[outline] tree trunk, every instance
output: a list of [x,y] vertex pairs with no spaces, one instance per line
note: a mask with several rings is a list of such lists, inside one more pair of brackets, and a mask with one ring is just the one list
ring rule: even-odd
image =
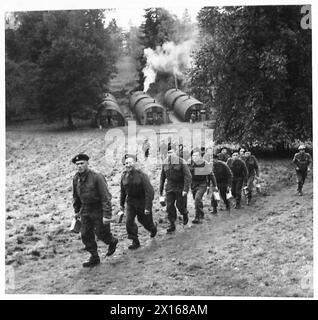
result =
[[75,126],[73,122],[72,115],[70,112],[68,115],[68,128],[71,129],[75,129]]

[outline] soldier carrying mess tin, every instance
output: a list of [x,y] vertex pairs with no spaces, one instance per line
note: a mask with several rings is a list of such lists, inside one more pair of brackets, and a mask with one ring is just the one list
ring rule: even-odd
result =
[[152,210],[152,204],[154,196],[154,190],[147,175],[142,170],[135,168],[137,158],[133,155],[126,154],[123,159],[123,163],[125,166],[125,170],[121,176],[120,189],[120,207],[123,212],[125,209],[125,204],[127,204],[126,211],[126,227],[128,238],[132,240],[132,244],[127,248],[133,250],[134,250],[140,247],[140,243],[138,237],[138,228],[135,222],[136,215],[138,220],[150,234],[152,238],[156,236],[157,232],[157,228],[153,221]]
[[85,154],[79,154],[72,159],[72,161],[77,167],[78,172],[75,175],[73,181],[73,205],[76,217],[80,217],[81,221],[81,237],[86,249],[91,255],[89,259],[83,263],[83,267],[92,267],[99,264],[100,260],[97,249],[97,244],[95,240],[95,235],[106,244],[109,245],[106,256],[110,256],[115,252],[118,241],[118,239],[113,236],[110,229],[110,220],[112,216],[111,195],[108,190],[107,183],[104,176],[89,169],[88,164],[89,157]]
[[307,174],[310,169],[310,166],[312,162],[312,158],[311,158],[310,154],[305,152],[305,147],[304,145],[300,145],[298,149],[300,151],[294,155],[293,161],[292,161],[295,166],[296,173],[297,177],[298,188],[297,189],[299,195],[301,196],[303,195],[303,191],[302,190]]
[[176,145],[171,144],[171,148],[168,151],[168,156],[165,160],[162,166],[159,191],[161,197],[163,195],[164,185],[167,179],[166,190],[166,198],[168,218],[170,224],[167,230],[167,234],[173,232],[176,230],[175,222],[177,218],[177,214],[176,207],[177,207],[183,217],[183,223],[185,226],[188,222],[187,197],[191,182],[191,174],[187,164],[183,159],[177,156],[176,151]]

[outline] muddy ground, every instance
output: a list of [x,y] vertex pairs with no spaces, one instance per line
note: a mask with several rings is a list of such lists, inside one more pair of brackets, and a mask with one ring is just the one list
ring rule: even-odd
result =
[[113,199],[114,215],[119,209],[119,179],[123,168],[120,162],[123,150],[119,147],[113,158],[105,150],[105,130],[78,130],[73,132],[12,127],[7,129],[6,138],[6,230],[5,257],[7,282],[6,293],[19,294],[77,294],[193,296],[255,296],[278,297],[313,297],[313,268],[313,189],[311,172],[304,188],[304,197],[296,196],[296,178],[289,159],[260,160],[262,183],[261,193],[255,196],[251,205],[247,207],[244,201],[242,210],[232,209],[230,213],[220,210],[216,217],[209,212],[209,198],[205,197],[206,218],[202,225],[194,225],[190,222],[194,216],[193,201],[189,195],[190,223],[185,227],[178,221],[176,234],[166,235],[167,222],[165,209],[160,206],[158,196],[160,165],[153,163],[146,166],[141,162],[140,166],[148,172],[157,193],[154,203],[154,218],[158,225],[158,234],[153,240],[141,226],[139,230],[142,247],[132,253],[127,248],[130,243],[126,236],[125,223],[112,223],[112,231],[120,240],[117,251],[110,258],[103,257],[107,250],[103,243],[98,242],[102,263],[93,269],[84,269],[81,265],[88,255],[83,249],[83,245],[78,234],[69,233],[69,228],[73,214],[72,203],[72,178],[76,170],[70,160],[78,152],[86,152],[91,156],[90,166],[106,176]]

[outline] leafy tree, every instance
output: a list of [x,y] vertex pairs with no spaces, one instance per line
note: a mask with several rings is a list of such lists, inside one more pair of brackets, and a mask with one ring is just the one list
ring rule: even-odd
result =
[[9,123],[13,117],[18,118],[25,117],[31,113],[36,113],[37,109],[38,109],[36,83],[37,85],[39,69],[37,65],[29,61],[16,62],[10,59],[6,55],[5,60],[5,74],[6,84],[5,88],[6,96],[6,119]]
[[271,144],[276,146],[290,143],[297,138],[304,139],[311,137],[311,115],[308,111],[308,107],[311,103],[311,30],[303,30],[300,26],[301,15],[299,6],[259,6],[255,7],[245,7],[203,8],[199,13],[198,17],[202,40],[202,44],[194,59],[195,63],[191,74],[193,91],[211,107],[215,107],[217,111],[217,124],[215,136],[219,141],[230,141],[249,144]]
[[[85,117],[92,112],[92,108],[99,100],[106,90],[108,82],[116,72],[115,64],[119,56],[121,47],[120,30],[113,20],[107,28],[104,23],[105,14],[104,10],[75,10],[67,11],[19,12],[15,14],[18,22],[18,28],[13,32],[7,32],[6,49],[10,59],[14,61],[19,65],[24,62],[34,64],[38,72],[37,91],[37,96],[40,109],[48,121],[67,118],[69,126],[73,127],[72,115]],[[8,70],[16,70],[12,64]],[[12,77],[15,73],[19,81],[18,72],[13,72]]]

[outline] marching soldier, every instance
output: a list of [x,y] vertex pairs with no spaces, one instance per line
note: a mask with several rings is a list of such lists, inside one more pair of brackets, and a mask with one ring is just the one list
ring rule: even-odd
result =
[[251,154],[251,152],[250,151],[246,151],[245,154],[245,163],[247,167],[248,171],[247,186],[247,205],[249,205],[252,197],[252,191],[254,187],[254,181],[255,177],[259,178],[259,167],[258,162],[255,156]]
[[136,157],[126,154],[123,161],[125,165],[125,170],[122,175],[121,179],[120,207],[123,212],[125,209],[125,203],[127,204],[126,213],[126,227],[128,238],[132,240],[132,244],[127,248],[133,250],[134,250],[140,247],[140,243],[138,237],[138,228],[134,218],[137,216],[138,221],[143,225],[146,230],[150,232],[150,237],[155,237],[157,233],[157,228],[153,221],[152,210],[152,204],[154,196],[154,190],[147,175],[139,169],[135,169]]
[[245,162],[243,160],[239,159],[239,156],[237,152],[233,152],[232,156],[233,157],[228,159],[227,164],[231,170],[232,174],[233,174],[232,187],[232,194],[235,199],[236,199],[236,203],[234,208],[238,209],[240,208],[241,194],[243,184],[245,185],[247,180],[248,172]]
[[245,148],[243,147],[242,146],[239,150],[238,158],[243,161],[245,161]]
[[208,163],[212,164],[213,158],[213,151],[212,147],[207,147],[205,151],[205,153],[203,157],[205,161],[206,160]]
[[163,196],[164,184],[167,179],[166,190],[166,196],[168,219],[170,223],[166,233],[172,232],[176,230],[175,222],[177,217],[176,206],[183,217],[183,223],[185,226],[188,222],[187,195],[191,182],[191,174],[189,170],[188,166],[184,160],[176,155],[176,146],[173,144],[171,144],[171,148],[168,152],[168,156],[163,165],[162,166],[160,181],[160,196]]
[[[230,210],[230,202],[228,198],[227,200],[227,193],[231,189],[233,176],[231,171],[229,167],[225,162],[217,160],[218,159],[213,159],[213,171],[216,179],[218,190],[219,188],[221,198],[222,198],[226,207],[226,210]],[[211,204],[213,209],[213,213],[217,215],[217,210],[218,202],[213,198],[212,197]]]
[[305,152],[305,146],[300,144],[299,149],[298,147],[299,152],[295,154],[292,162],[294,163],[297,177],[298,188],[297,189],[299,195],[301,196],[303,195],[303,191],[302,190],[307,174],[310,169],[310,166],[312,162],[312,158],[311,158],[310,154]]
[[88,168],[88,163],[89,157],[85,154],[79,154],[72,159],[72,161],[77,167],[78,172],[75,175],[73,181],[73,205],[76,217],[81,217],[81,237],[86,249],[91,255],[89,259],[83,263],[83,267],[92,267],[97,265],[101,262],[97,250],[97,245],[95,239],[95,235],[106,244],[109,245],[106,256],[110,256],[115,252],[118,241],[118,239],[113,236],[110,230],[110,220],[112,216],[111,195],[108,190],[107,183],[104,176],[93,171]]
[[212,171],[212,166],[206,161],[202,158],[201,153],[199,149],[195,149],[192,153],[192,159],[189,163],[189,167],[192,177],[191,188],[195,205],[195,219],[191,222],[196,224],[201,222],[204,217],[203,204],[202,199],[204,194],[212,182],[213,191],[217,190],[215,177]]
[[230,157],[231,156],[227,153],[227,149],[226,148],[222,148],[221,152],[218,154],[217,155],[218,160],[225,162],[227,162],[227,161]]
[[145,136],[144,141],[142,145],[142,150],[144,154],[144,160],[146,161],[148,159],[150,151],[150,145],[148,137],[146,137]]

